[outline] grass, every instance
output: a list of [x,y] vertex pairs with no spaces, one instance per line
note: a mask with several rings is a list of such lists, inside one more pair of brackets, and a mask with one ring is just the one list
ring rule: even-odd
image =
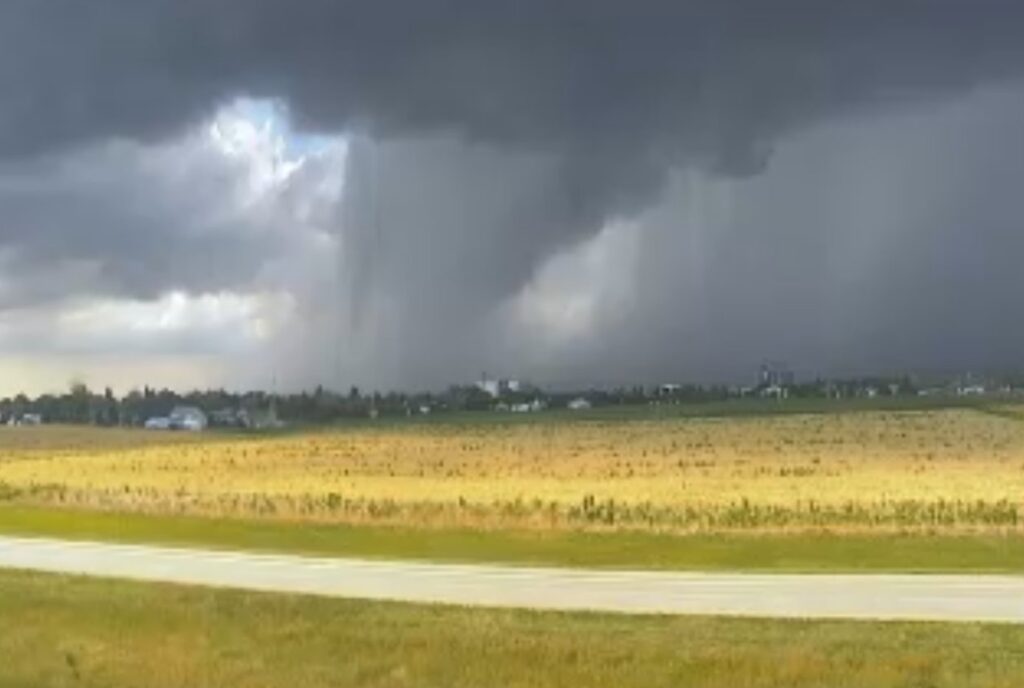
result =
[[334,556],[585,567],[696,570],[916,572],[1024,572],[1024,536],[868,535],[782,534],[674,535],[633,532],[590,533],[586,532],[492,531],[333,525],[74,511],[32,507],[0,506],[0,534],[248,550]]
[[566,686],[772,688],[928,686],[934,688],[1018,688],[1024,678],[1024,627],[1007,625],[756,620],[692,617],[650,617],[495,610],[339,600],[79,578],[5,571],[0,573],[0,686],[152,687],[345,686],[404,687],[495,686]]

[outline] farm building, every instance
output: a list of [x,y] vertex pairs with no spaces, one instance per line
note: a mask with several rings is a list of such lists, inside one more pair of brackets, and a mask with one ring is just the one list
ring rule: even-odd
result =
[[757,382],[759,387],[785,387],[793,385],[795,381],[794,374],[785,363],[765,361],[761,366],[758,372]]
[[512,393],[517,393],[523,391],[523,385],[519,380],[511,379],[488,379],[485,375],[481,380],[475,383],[475,387],[493,397],[496,398]]
[[186,406],[177,406],[172,411],[168,418],[171,429],[176,429],[192,431],[201,431],[206,429],[208,425],[208,420],[206,415],[203,411],[196,407]]
[[165,417],[153,417],[146,420],[143,427],[148,430],[167,430],[171,429],[171,423],[169,418]]
[[548,406],[545,402],[539,399],[535,399],[530,402],[528,402],[509,405],[509,411],[516,413],[525,413],[538,412],[543,410]]
[[591,404],[590,401],[583,397],[577,397],[568,402],[567,407],[571,410],[586,410],[591,408]]
[[251,426],[251,420],[246,409],[238,409],[227,407],[212,412],[209,416],[209,425],[225,427],[237,427],[246,428]]
[[782,386],[773,384],[760,390],[761,397],[766,398],[786,399],[789,395],[789,388]]
[[9,425],[28,426],[42,425],[43,420],[41,415],[36,413],[24,413],[19,416],[13,414],[8,422]]

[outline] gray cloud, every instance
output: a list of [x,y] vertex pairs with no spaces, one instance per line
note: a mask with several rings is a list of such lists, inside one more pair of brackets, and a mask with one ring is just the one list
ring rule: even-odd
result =
[[361,2],[254,0],[243,9],[229,0],[166,0],[124,7],[124,3],[14,0],[3,5],[0,86],[5,105],[0,148],[10,152],[38,150],[101,136],[152,136],[174,131],[212,109],[217,101],[242,93],[285,97],[302,125],[336,131],[357,122],[381,133],[452,129],[468,137],[593,156],[615,156],[657,164],[682,154],[702,155],[726,169],[757,169],[761,144],[819,117],[901,99],[916,99],[1019,73],[1024,13],[1011,2],[848,2],[824,4],[807,0],[774,3],[645,1],[640,3],[582,0],[553,3],[543,1]]
[[[301,296],[306,337],[304,379],[331,365],[351,378],[375,355],[395,384],[433,384],[497,364],[575,378],[646,376],[729,374],[765,354],[798,358],[821,370],[925,361],[937,363],[1011,362],[1011,345],[981,345],[962,333],[935,338],[952,313],[970,330],[1000,328],[991,305],[1006,305],[1016,241],[1005,225],[1015,195],[1002,181],[1017,172],[1004,145],[1017,132],[1015,92],[1024,62],[1024,12],[1011,2],[754,2],[597,1],[319,2],[180,0],[145,3],[12,1],[0,5],[0,256],[0,301],[12,306],[51,298],[59,290],[151,298],[173,288],[201,292],[260,288],[269,270]],[[296,238],[280,227],[296,220],[287,196],[243,217],[219,212],[236,179],[218,160],[204,160],[171,181],[157,151],[187,137],[221,107],[241,95],[281,99],[297,128],[312,132],[356,134],[344,202],[315,221],[339,240],[341,280],[297,267],[311,251],[290,249]],[[606,270],[632,272],[609,307],[591,304],[588,335],[568,346],[514,324],[516,309],[554,260],[602,240],[601,231],[614,222],[634,223],[640,248],[629,267],[609,258]],[[720,215],[694,210],[722,185],[729,187]],[[955,97],[978,106],[963,116],[941,114]],[[297,177],[295,195],[305,199],[316,180]],[[572,287],[604,294],[592,275]],[[916,146],[902,145],[919,125],[927,129]],[[996,86],[1012,96],[989,97]]]
[[636,279],[624,318],[618,307],[601,309],[595,337],[580,337],[544,362],[542,376],[617,382],[673,376],[688,379],[749,379],[749,371],[764,357],[787,360],[804,375],[884,371],[1019,370],[1024,337],[1015,297],[1024,289],[1024,274],[1019,269],[1024,240],[1018,226],[1024,207],[1012,187],[1024,172],[1024,90],[989,91],[924,113],[892,115],[836,123],[811,130],[784,145],[762,176],[728,180],[690,173],[675,177],[664,200],[638,219],[640,255],[634,259]]
[[281,207],[288,205],[276,196],[260,199],[261,207],[250,207],[243,199],[249,182],[247,162],[228,159],[198,137],[156,148],[118,142],[80,150],[71,155],[0,166],[0,245],[9,248],[0,284],[0,306],[24,306],[41,301],[88,295],[120,295],[148,300],[174,288],[200,293],[247,286],[271,258],[301,247],[307,227],[295,226],[292,231],[282,231],[278,223],[298,224]]
[[[346,274],[363,280],[361,299],[371,316],[362,342],[374,347],[378,371],[363,378],[430,386],[487,372],[529,375],[548,382],[614,384],[663,378],[742,381],[763,357],[787,360],[804,375],[891,371],[1016,370],[1024,340],[1024,329],[1012,315],[1024,280],[1016,266],[1024,252],[1024,238],[1015,225],[1024,212],[1013,186],[1024,172],[1024,90],[1014,87],[987,90],[930,108],[838,120],[789,137],[762,175],[736,178],[683,169],[671,174],[663,194],[643,210],[605,224],[597,236],[585,222],[574,233],[545,231],[543,217],[564,222],[558,159],[512,154],[450,140],[378,143],[375,158],[366,147],[350,156],[348,212]],[[564,327],[582,308],[586,311],[581,327]],[[343,373],[345,380],[365,369],[365,363]],[[377,184],[358,183],[359,169]],[[543,318],[529,315],[536,308],[549,309]]]

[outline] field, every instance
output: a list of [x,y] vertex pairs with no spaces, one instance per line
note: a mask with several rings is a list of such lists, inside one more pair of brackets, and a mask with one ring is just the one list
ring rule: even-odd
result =
[[427,423],[367,425],[273,436],[188,435],[58,428],[0,429],[0,501],[14,505],[328,524],[563,532],[584,530],[692,534],[744,533],[939,534],[1020,535],[1024,530],[1024,418],[1016,407],[984,411],[968,409],[705,418],[496,423]]
[[689,686],[711,688],[900,686],[1018,688],[1024,673],[1024,627],[964,624],[785,621],[547,613],[377,603],[250,593],[0,571],[0,686],[263,686],[550,686]]

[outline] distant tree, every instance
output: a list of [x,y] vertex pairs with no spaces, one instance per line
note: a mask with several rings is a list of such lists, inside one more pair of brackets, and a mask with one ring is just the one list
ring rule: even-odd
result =
[[91,415],[90,392],[86,384],[79,380],[72,380],[69,384],[69,416],[66,420],[79,423],[87,423],[91,422]]

